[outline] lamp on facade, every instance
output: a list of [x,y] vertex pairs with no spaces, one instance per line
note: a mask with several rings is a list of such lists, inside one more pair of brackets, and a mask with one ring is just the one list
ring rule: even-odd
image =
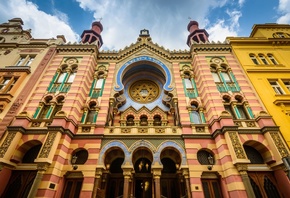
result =
[[71,161],[73,169],[73,170],[77,170],[78,166],[76,165],[77,157],[76,155],[73,155]]
[[210,154],[209,153],[208,160],[208,161],[210,165],[208,166],[208,170],[212,170],[214,163],[214,159],[212,155]]

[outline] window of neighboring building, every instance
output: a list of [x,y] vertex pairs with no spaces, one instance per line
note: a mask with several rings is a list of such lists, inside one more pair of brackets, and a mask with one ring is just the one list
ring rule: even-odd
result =
[[278,63],[272,54],[267,54],[267,56],[272,63],[272,64],[277,65]]
[[276,94],[281,95],[285,94],[285,93],[279,83],[278,80],[270,80],[269,82],[271,86],[275,92]]
[[269,64],[267,60],[263,54],[260,54],[258,55],[260,59],[263,63],[263,64],[268,65]]
[[6,77],[2,78],[2,79],[0,83],[0,93],[7,93],[12,89],[15,84],[17,80],[17,78],[13,77]]
[[255,55],[253,54],[251,54],[249,55],[251,59],[254,64],[259,65],[259,63]]
[[285,85],[289,92],[290,90],[290,80],[283,80],[284,85]]
[[275,32],[274,34],[273,32],[273,37],[276,38],[290,38],[290,34],[289,33],[279,32]]
[[34,59],[35,59],[35,55],[22,55],[18,60],[15,65],[18,66],[30,66]]

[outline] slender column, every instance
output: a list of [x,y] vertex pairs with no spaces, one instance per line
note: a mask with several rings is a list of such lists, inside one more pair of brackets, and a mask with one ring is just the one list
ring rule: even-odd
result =
[[191,193],[190,182],[189,178],[190,180],[189,175],[189,171],[187,170],[183,170],[183,175],[185,179],[186,185],[186,192],[187,196],[185,197],[191,198]]
[[95,177],[94,186],[92,196],[92,198],[95,198],[97,195],[98,189],[100,189],[101,179],[102,174],[102,170],[101,168],[97,168],[96,170]]
[[131,176],[131,169],[124,170],[123,168],[124,172],[123,170],[124,179],[124,183],[123,194],[123,198],[129,198],[129,183]]
[[161,194],[160,181],[161,173],[161,169],[157,169],[153,170],[154,181],[155,187],[155,198],[161,198]]
[[40,163],[37,168],[38,170],[37,174],[34,180],[30,190],[27,198],[33,198],[35,197],[39,186],[44,174],[46,171],[48,164],[46,163]]
[[255,197],[254,191],[253,191],[251,183],[247,173],[247,165],[241,164],[237,164],[236,166],[241,176],[243,183],[245,187],[246,192],[249,198],[250,197]]

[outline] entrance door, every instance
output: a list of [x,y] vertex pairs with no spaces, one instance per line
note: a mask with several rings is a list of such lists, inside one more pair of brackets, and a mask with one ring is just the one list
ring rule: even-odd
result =
[[275,178],[271,172],[248,172],[249,177],[251,182],[252,187],[254,191],[256,198],[261,198],[265,197],[272,198],[278,198],[282,197],[279,192],[277,188],[277,182]]
[[143,176],[144,177],[140,176],[140,175],[135,178],[135,197],[138,198],[151,198],[152,196],[152,179],[151,174],[147,175],[147,174]]
[[28,195],[32,185],[35,177],[37,173],[37,171],[33,170],[27,171],[12,171],[12,174],[10,178],[7,186],[2,196],[0,197],[6,198],[4,197],[11,198],[9,197],[18,198],[26,198]]
[[179,190],[180,192],[179,186],[180,188],[179,183],[178,183],[176,178],[163,178],[165,177],[161,178],[161,195],[164,197],[169,198],[173,198],[180,197],[180,195]]
[[107,190],[107,196],[105,197],[112,198],[121,197],[123,195],[124,181],[123,174],[113,174],[115,175],[111,175],[111,176],[108,183]]
[[222,197],[219,181],[218,179],[202,179],[202,184],[204,195],[205,198],[222,198]]
[[83,180],[82,178],[77,178],[73,179],[71,178],[67,178],[65,182],[65,186],[64,191],[62,197],[65,198],[78,198],[80,194],[82,186]]

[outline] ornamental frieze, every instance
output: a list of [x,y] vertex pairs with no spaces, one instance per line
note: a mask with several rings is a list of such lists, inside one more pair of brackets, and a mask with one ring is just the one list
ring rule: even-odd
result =
[[46,158],[48,157],[53,144],[56,136],[57,132],[50,132],[48,135],[48,136],[42,149],[39,155],[39,158]]
[[238,136],[236,132],[228,132],[229,134],[229,136],[231,140],[235,153],[237,157],[237,158],[242,159],[246,159],[246,156],[243,148],[239,140]]
[[8,148],[10,145],[16,134],[16,132],[11,132],[10,134],[9,132],[5,139],[0,148],[0,158],[3,158],[5,154],[8,149]]
[[269,132],[271,136],[274,141],[275,145],[277,148],[282,158],[285,157],[286,157],[290,154],[289,153],[282,140],[277,132]]

